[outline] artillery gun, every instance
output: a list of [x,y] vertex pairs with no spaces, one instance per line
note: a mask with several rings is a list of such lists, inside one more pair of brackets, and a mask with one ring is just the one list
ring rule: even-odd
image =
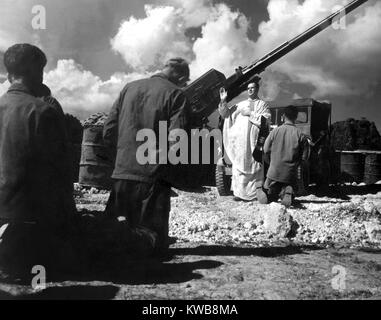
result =
[[[184,92],[190,101],[192,107],[191,114],[191,128],[198,129],[208,127],[208,117],[217,110],[220,99],[220,88],[224,87],[228,93],[228,102],[239,96],[255,78],[273,64],[333,24],[336,20],[340,19],[369,0],[355,0],[291,40],[284,43],[247,67],[238,67],[233,75],[227,78],[219,71],[212,69],[186,87]],[[210,137],[202,137],[209,140],[212,147],[210,151],[210,164],[192,164],[180,166],[181,185],[174,185],[181,189],[187,189],[204,185],[217,185],[220,195],[228,195],[230,191],[229,183],[231,174],[231,165],[229,159],[223,153],[222,143],[218,143]],[[85,130],[80,173],[80,184],[108,189],[112,164],[111,160],[107,160],[107,152],[101,142],[101,129],[97,127]],[[311,161],[315,161],[310,167],[318,167],[323,168],[331,165],[326,157],[322,156],[321,147],[325,138],[329,133],[331,114],[331,105],[307,99],[294,102],[300,112],[299,126],[303,132],[311,137],[312,145],[319,146],[311,155]],[[271,109],[273,124],[279,125],[282,110],[285,106],[273,105]],[[305,175],[304,184],[308,186],[310,173],[305,171],[300,173],[300,177]],[[217,148],[221,151],[217,160],[214,156]],[[312,169],[311,176],[318,175]],[[322,177],[317,177],[317,182]],[[200,154],[200,160],[204,156]]]
[[193,125],[198,126],[204,122],[216,110],[220,101],[219,88],[224,87],[228,93],[228,102],[234,99],[247,89],[247,85],[267,68],[330,26],[336,21],[340,19],[368,1],[369,0],[354,0],[346,6],[331,15],[291,40],[284,43],[250,65],[245,67],[238,67],[233,75],[228,78],[222,73],[216,70],[212,69],[202,76],[193,82],[184,90],[192,106],[192,121]]
[[[184,91],[190,101],[192,107],[191,122],[193,128],[204,128],[208,122],[208,117],[217,110],[220,99],[219,89],[223,87],[228,91],[228,102],[239,96],[242,92],[246,91],[248,84],[256,78],[270,66],[330,26],[335,22],[356,9],[369,0],[355,0],[344,7],[321,21],[293,39],[284,43],[250,65],[245,67],[238,67],[233,75],[227,78],[219,71],[212,69],[186,87]],[[300,117],[306,117],[299,121],[298,125],[311,139],[312,150],[311,159],[321,167],[331,167],[330,160],[320,151],[325,148],[320,147],[329,135],[331,116],[331,105],[327,103],[320,103],[308,98],[308,100],[294,101],[300,112]],[[222,152],[215,168],[215,182],[221,196],[230,194],[231,164],[220,145]],[[193,181],[204,181],[201,183],[212,185],[210,177],[211,168],[210,164],[191,169],[194,173]],[[272,106],[273,124],[279,125],[281,111],[285,106]],[[299,172],[300,178],[304,177],[302,184],[306,186],[310,181],[310,172],[303,171]],[[322,179],[317,172],[312,170],[312,176],[316,182],[325,184],[327,179]],[[204,179],[196,179],[197,175],[204,175]],[[210,154],[215,154],[213,149]],[[314,164],[309,167],[315,168]]]

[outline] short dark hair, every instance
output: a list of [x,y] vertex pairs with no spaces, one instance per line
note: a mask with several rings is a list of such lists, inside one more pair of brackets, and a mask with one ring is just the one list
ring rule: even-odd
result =
[[292,121],[295,121],[297,119],[298,115],[298,110],[296,106],[290,105],[285,108],[284,113],[286,118]]
[[17,76],[23,76],[27,75],[29,71],[32,66],[36,66],[42,69],[46,66],[47,62],[46,55],[37,47],[33,45],[29,44],[16,44],[7,49],[4,55],[4,64],[9,74]]
[[170,59],[166,62],[164,67],[170,67],[174,69],[177,72],[187,78],[187,81],[189,81],[190,71],[189,67],[189,63],[184,59],[180,57],[175,57],[177,58],[172,58]]
[[260,87],[260,81],[262,80],[260,76],[256,75],[255,75],[248,84],[248,87],[250,84],[254,84],[257,86],[255,87]]

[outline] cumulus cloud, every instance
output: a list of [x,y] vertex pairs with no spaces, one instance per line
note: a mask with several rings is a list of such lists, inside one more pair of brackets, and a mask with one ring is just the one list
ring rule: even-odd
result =
[[0,83],[0,96],[4,94],[7,90],[8,89],[10,84],[9,83],[6,79],[5,81],[1,82]]
[[[50,87],[53,96],[59,100],[65,112],[75,115],[83,119],[96,112],[107,112],[110,108],[120,92],[126,83],[151,75],[147,73],[142,74],[138,73],[117,73],[111,76],[108,80],[104,81],[99,77],[95,75],[70,59],[71,60],[62,60],[58,61],[56,68],[44,74],[44,82]],[[10,84],[6,81],[0,84],[0,95],[6,92]]]
[[[194,79],[213,67],[228,76],[239,66],[246,65],[265,54],[284,42],[301,33],[328,15],[346,3],[335,0],[307,0],[303,1],[293,0],[270,0],[268,4],[269,20],[259,23],[259,38],[254,42],[249,36],[251,22],[244,14],[221,3],[213,5],[211,1],[203,0],[191,1],[161,0],[162,6],[145,6],[146,17],[139,19],[131,18],[123,23],[112,41],[113,48],[122,55],[127,63],[137,69],[146,70],[149,66],[164,62],[170,56],[184,56],[191,60],[191,75]],[[264,76],[265,80],[263,89],[264,97],[275,99],[281,90],[286,90],[282,84],[289,82],[307,85],[313,88],[312,96],[319,98],[329,95],[348,95],[363,94],[370,91],[379,81],[381,71],[376,63],[372,65],[369,61],[376,61],[381,51],[381,3],[372,0],[364,10],[358,10],[345,19],[346,27],[343,31],[330,28],[308,42],[272,66]],[[188,26],[201,26],[201,36],[191,43],[185,35]],[[358,83],[356,75],[361,73],[362,81]]]
[[122,23],[118,32],[111,42],[112,47],[116,52],[120,53],[128,65],[139,70],[145,70],[150,67],[163,63],[170,58],[176,56],[180,56],[191,59],[191,51],[190,42],[185,34],[186,28],[182,11],[170,6],[162,6],[156,7],[149,5],[145,5],[146,18],[142,19],[138,19],[131,17],[126,21]]
[[[146,70],[155,65],[162,65],[169,57],[180,56],[187,58],[191,63],[191,76],[194,78],[213,68],[229,74],[240,64],[248,63],[253,58],[251,54],[254,49],[254,43],[248,39],[249,21],[243,14],[237,11],[233,11],[225,4],[212,5],[212,1],[202,0],[192,1],[169,0],[162,1],[163,5],[159,6],[145,5],[146,18],[137,19],[132,17],[122,23],[117,34],[111,41],[112,46],[115,51],[122,55],[128,65],[139,70]],[[202,27],[201,36],[192,42],[186,35],[186,30],[193,27]]]
[[[297,49],[279,62],[273,65],[271,69],[287,75],[293,82],[311,85],[315,88],[313,95],[317,97],[323,97],[327,95],[334,95],[363,94],[370,91],[372,86],[380,80],[381,68],[378,63],[371,63],[378,60],[381,53],[381,3],[373,1],[363,10],[358,10],[345,19],[346,29],[338,29],[330,28]],[[298,1],[270,0],[268,8],[270,20],[259,25],[259,30],[261,35],[256,44],[256,52],[260,55],[298,34],[302,32],[312,25],[333,12],[338,2],[334,0],[319,1],[313,0],[305,0],[302,4]],[[361,74],[361,83],[357,80]]]
[[59,60],[55,69],[50,71],[45,74],[45,82],[51,89],[53,95],[60,101],[66,112],[72,113],[83,117],[95,112],[108,111],[117,97],[119,93],[126,83],[149,75],[150,74],[128,73],[130,74],[118,73],[111,76],[109,80],[103,81],[91,72],[83,69],[83,67],[72,60]]
[[[174,56],[182,56],[190,61],[192,80],[214,67],[229,77],[237,67],[246,65],[305,30],[332,12],[336,5],[345,3],[340,0],[268,0],[268,21],[252,21],[243,13],[233,9],[225,4],[210,0],[154,0],[155,5],[145,5],[143,13],[139,16],[128,16],[121,22],[117,31],[109,35],[108,41],[113,51],[122,57],[128,66],[128,73],[115,74],[108,80],[103,80],[91,71],[87,70],[78,63],[77,55],[73,54],[72,60],[60,58],[57,64],[50,67],[46,75],[46,80],[67,111],[72,111],[89,113],[109,108],[121,88],[126,82],[146,75],[161,67],[165,60]],[[346,30],[328,29],[273,65],[263,75],[262,96],[267,99],[274,99],[285,94],[296,97],[303,93],[295,94],[290,88],[296,84],[308,87],[313,96],[320,99],[325,99],[330,96],[345,96],[371,94],[380,83],[381,68],[378,63],[381,52],[381,3],[375,0],[371,0],[362,8],[352,13],[346,20]],[[0,23],[0,51],[11,41],[25,38],[25,31],[17,32]],[[40,36],[29,35],[29,39],[36,43],[40,42],[47,47],[48,51],[55,45],[63,45],[61,41],[54,41],[47,34]],[[104,7],[104,0],[97,0],[91,14],[103,21],[102,15],[97,10]],[[259,38],[254,41],[250,36],[250,28],[258,26]],[[200,32],[193,39],[188,35],[189,28],[199,28]],[[67,33],[56,39],[67,39]],[[74,43],[81,42],[81,37],[70,36],[78,38]],[[64,10],[68,10],[69,6],[62,4]],[[97,28],[104,29],[103,24],[99,24]],[[81,9],[86,1],[80,1]],[[90,37],[91,43],[98,42]],[[35,0],[26,0],[28,4]],[[107,17],[113,16],[107,11]],[[67,30],[61,26],[58,30]],[[69,55],[67,50],[64,57]]]
[[214,11],[215,11],[211,1],[209,0],[171,0],[167,1],[163,1],[163,3],[169,4],[173,5],[181,10],[181,14],[187,28],[193,28],[198,27],[202,25],[209,20]]
[[233,73],[236,67],[247,64],[253,59],[253,53],[255,44],[248,38],[249,21],[244,15],[239,12],[233,12],[230,8],[223,4],[217,4],[214,11],[210,16],[209,19],[202,28],[202,36],[194,42],[193,47],[195,58],[191,65],[191,68],[194,75],[198,76],[212,68],[219,70],[228,76]]

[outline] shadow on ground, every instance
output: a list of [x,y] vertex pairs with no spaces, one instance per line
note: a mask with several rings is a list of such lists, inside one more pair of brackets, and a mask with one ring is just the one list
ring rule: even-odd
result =
[[[216,269],[224,264],[217,260],[201,260],[190,262],[176,262],[176,256],[207,256],[214,257],[231,256],[244,257],[257,256],[270,258],[293,255],[306,254],[310,251],[323,250],[319,246],[305,245],[306,246],[261,247],[257,248],[209,245],[201,245],[196,247],[176,248],[171,248],[167,257],[160,261],[156,259],[136,259],[132,260],[127,258],[119,259],[113,259],[106,261],[93,261],[86,266],[75,266],[70,273],[57,273],[47,270],[48,278],[48,282],[61,282],[65,281],[88,282],[94,281],[109,282],[116,284],[134,285],[155,284],[175,284],[187,282],[193,280],[201,279],[202,275],[194,271],[205,269]],[[27,275],[19,284],[24,285],[28,285],[31,283],[32,275]],[[2,281],[5,283],[13,283],[6,281]]]
[[140,261],[135,263],[127,264],[123,267],[119,267],[114,270],[109,270],[105,272],[96,272],[95,279],[103,281],[110,281],[117,284],[142,285],[143,284],[176,284],[203,278],[201,274],[195,272],[195,270],[208,269],[214,269],[223,265],[222,262],[210,260],[204,260],[192,262],[180,263],[163,263],[156,261],[148,260],[146,261]]
[[[309,190],[309,195],[314,195],[318,197],[326,197],[340,199],[345,201],[349,201],[351,200],[350,196],[353,195],[362,196],[370,194],[376,194],[381,192],[381,185],[368,185],[362,186],[340,185],[331,185],[330,187],[323,189],[318,189],[315,187],[311,187]],[[319,203],[314,201],[306,201],[308,202]],[[320,203],[326,203],[325,201]]]
[[64,282],[71,283],[98,282],[113,283],[114,285],[99,286],[93,285],[80,285],[60,287],[51,287],[37,293],[31,293],[31,278],[24,278],[21,283],[9,282],[3,282],[12,288],[12,294],[0,288],[0,300],[28,300],[32,299],[41,300],[51,299],[56,300],[82,300],[102,300],[114,298],[119,289],[118,285],[137,285],[178,284],[194,280],[202,279],[204,276],[194,271],[204,269],[212,269],[220,267],[224,264],[218,261],[206,260],[182,263],[162,263],[158,261],[148,260],[132,262],[106,266],[100,270],[100,266],[97,266],[96,270],[88,270],[88,272],[80,274],[54,274],[50,273],[47,280],[50,283],[60,283]]
[[322,248],[315,246],[296,246],[274,247],[244,248],[240,247],[224,246],[217,246],[213,245],[211,246],[200,246],[193,248],[178,248],[170,249],[170,254],[175,255],[183,255],[206,256],[256,256],[272,258],[275,257],[308,253],[310,251],[322,250]]
[[[107,264],[103,261],[99,262],[95,265],[85,268],[78,266],[78,268],[74,268],[69,272],[60,272],[47,270],[47,282],[90,282],[94,281],[118,284],[131,285],[160,284],[175,284],[203,278],[200,274],[195,272],[195,270],[212,269],[222,266],[222,262],[210,260],[203,260],[191,262],[173,263],[175,262],[167,263],[151,259],[129,261],[113,260]],[[2,279],[0,283],[23,286],[30,286],[33,275],[29,274],[24,275],[15,280],[12,276]]]

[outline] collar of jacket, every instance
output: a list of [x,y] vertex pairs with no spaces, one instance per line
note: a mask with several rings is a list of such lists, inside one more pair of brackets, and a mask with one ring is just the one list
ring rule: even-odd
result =
[[169,78],[163,73],[158,73],[154,75],[150,78],[152,78],[157,77],[165,79],[169,81]]
[[16,92],[14,91],[23,92],[32,95],[31,91],[30,90],[26,85],[19,83],[13,83],[8,90],[8,92]]

